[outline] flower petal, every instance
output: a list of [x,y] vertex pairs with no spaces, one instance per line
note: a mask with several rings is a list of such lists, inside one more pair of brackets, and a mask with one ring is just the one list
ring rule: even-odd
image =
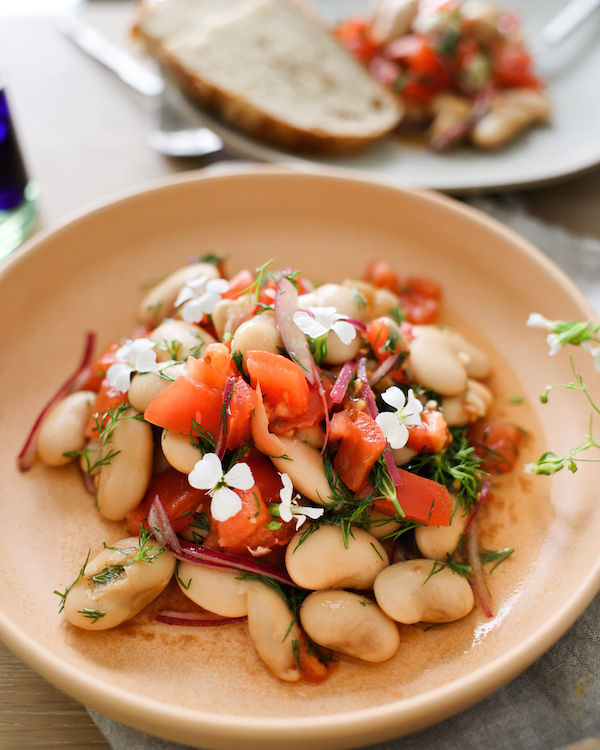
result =
[[185,304],[182,309],[182,317],[185,322],[193,324],[194,323],[198,323],[204,318],[204,311],[201,299],[192,299]]
[[287,507],[291,507],[293,488],[293,484],[291,479],[287,473],[279,474],[284,487],[280,490],[280,495],[281,503],[285,504]]
[[342,343],[346,345],[350,344],[356,338],[356,330],[354,326],[344,320],[338,320],[332,324],[332,329],[339,338]]
[[401,418],[404,423],[409,426],[414,426],[420,424],[422,420],[420,415],[424,408],[422,403],[416,398],[412,389],[410,389],[408,393],[408,397],[406,405],[402,410]]
[[282,501],[279,505],[279,511],[280,517],[284,522],[288,522],[292,520],[293,514],[290,505]]
[[536,327],[545,329],[550,330],[554,330],[554,322],[539,313],[530,313],[526,325],[530,327]]
[[130,385],[130,377],[134,370],[135,369],[128,364],[123,362],[117,362],[110,366],[107,371],[106,376],[112,388],[125,394],[129,389]]
[[174,305],[175,309],[185,302],[195,298],[195,291],[189,286],[187,285],[181,288],[175,301]]
[[558,336],[558,335],[554,333],[550,333],[546,339],[548,345],[550,349],[549,353],[551,357],[555,355],[561,350],[562,345]]
[[197,489],[212,490],[223,480],[223,473],[221,463],[218,457],[215,453],[206,453],[195,465],[192,471],[187,477],[191,486]]
[[[154,349],[150,348],[138,354],[135,364],[135,368],[137,371],[142,373],[150,371],[157,364],[157,355]],[[155,342],[151,342],[154,347]]]
[[302,506],[302,510],[304,514],[312,519],[316,519],[322,516],[324,512],[325,508],[318,508],[310,506]]
[[241,490],[249,490],[254,486],[255,482],[249,465],[245,463],[240,462],[233,465],[229,471],[224,475],[223,480],[229,486]]
[[303,333],[313,339],[315,339],[327,333],[329,331],[322,324],[305,311],[299,311],[293,314],[293,321]]
[[210,508],[212,517],[218,521],[225,521],[233,517],[242,510],[242,500],[233,490],[227,487],[220,487],[213,495]]
[[396,413],[388,412],[381,412],[376,418],[377,423],[391,447],[394,449],[402,448],[406,445],[409,435],[407,427],[398,419]]
[[218,278],[209,280],[206,286],[206,290],[208,293],[217,294],[221,295],[229,290],[229,283],[226,279]]
[[380,394],[383,401],[397,410],[401,409],[405,406],[406,400],[404,392],[398,386],[392,386]]

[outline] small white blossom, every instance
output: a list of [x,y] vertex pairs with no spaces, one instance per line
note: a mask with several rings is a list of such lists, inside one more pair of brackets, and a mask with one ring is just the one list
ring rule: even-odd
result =
[[585,341],[581,343],[581,347],[591,355],[593,359],[594,366],[596,370],[600,371],[600,345],[593,346],[592,341]]
[[221,299],[221,295],[229,289],[229,283],[223,278],[210,279],[205,274],[196,279],[189,280],[179,293],[175,303],[176,308],[183,304],[182,313],[183,320],[188,323],[197,323],[201,321],[205,314],[212,314]]
[[539,313],[530,313],[526,325],[530,327],[536,327],[553,331],[555,327],[555,323]]
[[303,310],[294,313],[293,321],[304,334],[314,340],[332,331],[337,335],[342,343],[348,345],[356,336],[356,329],[351,323],[347,322],[349,317],[338,313],[335,307],[309,307],[308,312]]
[[392,386],[380,395],[383,400],[396,410],[392,412],[382,412],[376,417],[376,421],[392,449],[398,449],[405,446],[409,438],[408,426],[415,426],[421,423],[421,413],[423,409],[423,405],[415,396],[411,388],[406,399],[402,390],[396,386]]
[[158,358],[154,349],[157,343],[147,338],[139,338],[134,340],[127,340],[116,352],[116,362],[108,368],[106,375],[112,387],[121,392],[125,393],[129,390],[130,382],[130,377],[133,372],[149,372],[156,364]]
[[211,507],[211,516],[218,521],[225,521],[236,515],[242,508],[242,502],[240,497],[233,489],[248,490],[254,486],[254,479],[250,467],[245,463],[236,463],[228,472],[224,473],[219,457],[214,453],[206,453],[196,464],[188,476],[189,483],[192,487],[207,491],[212,498]]
[[297,501],[299,495],[292,497],[293,491],[293,482],[286,473],[280,475],[283,485],[280,494],[281,502],[279,506],[279,511],[281,519],[286,522],[291,521],[295,516],[296,524],[296,529],[299,529],[309,517],[312,519],[316,519],[323,515],[325,509],[299,505]]

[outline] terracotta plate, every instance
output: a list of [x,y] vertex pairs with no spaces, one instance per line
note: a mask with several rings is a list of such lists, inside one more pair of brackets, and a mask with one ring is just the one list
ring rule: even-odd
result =
[[[543,333],[524,327],[530,310],[555,318],[588,318],[592,313],[573,285],[538,251],[511,232],[466,206],[435,194],[402,190],[336,173],[312,175],[255,167],[229,173],[203,172],[163,181],[96,207],[35,238],[5,265],[0,276],[0,339],[3,345],[0,393],[0,516],[3,538],[0,560],[0,638],[38,672],[75,698],[127,724],[173,740],[210,749],[347,748],[371,744],[427,726],[469,706],[511,679],[546,650],[584,609],[600,585],[600,508],[593,468],[548,478],[523,475],[522,462],[536,458],[547,446],[564,453],[588,430],[589,411],[577,394],[556,392],[545,407],[537,399],[546,384],[572,379],[567,356],[549,357]],[[496,615],[489,621],[478,610],[456,624],[430,629],[419,626],[402,628],[402,645],[396,658],[375,667],[342,658],[330,680],[319,686],[287,685],[273,678],[255,654],[244,623],[213,629],[180,628],[156,623],[147,612],[111,632],[78,632],[59,615],[55,590],[62,590],[74,579],[90,547],[94,553],[123,535],[122,524],[102,521],[74,468],[50,469],[38,463],[26,474],[17,473],[15,457],[41,407],[78,362],[86,331],[96,330],[101,345],[132,330],[142,289],[196,255],[211,252],[230,257],[230,271],[258,266],[273,256],[275,269],[290,265],[318,282],[359,275],[368,258],[388,259],[400,274],[428,274],[444,286],[444,322],[452,322],[490,352],[494,365],[495,415],[523,426],[529,434],[517,472],[498,484],[482,525],[483,541],[490,548],[515,547],[515,554],[489,577]],[[575,358],[588,383],[595,382],[589,355]]]

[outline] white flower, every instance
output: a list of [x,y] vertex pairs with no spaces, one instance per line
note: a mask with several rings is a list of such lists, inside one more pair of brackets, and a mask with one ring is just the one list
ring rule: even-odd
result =
[[130,377],[133,372],[148,372],[156,365],[157,359],[156,351],[153,350],[157,343],[147,338],[139,338],[134,340],[129,340],[116,351],[116,362],[108,368],[106,375],[112,387],[124,393],[129,390],[130,382]]
[[279,506],[279,511],[281,519],[286,522],[291,521],[295,516],[296,524],[296,529],[299,529],[309,517],[312,519],[318,519],[324,512],[324,508],[316,508],[308,506],[300,506],[297,501],[298,495],[292,498],[293,490],[293,484],[288,474],[280,474],[283,485],[280,494],[281,502]]
[[593,358],[594,366],[596,370],[600,371],[600,345],[593,346],[591,341],[584,341],[581,345],[582,348],[589,353],[590,353]]
[[245,463],[237,463],[225,474],[219,458],[215,453],[206,453],[196,464],[188,476],[189,483],[193,488],[207,490],[212,499],[211,506],[211,516],[218,521],[225,521],[234,516],[242,509],[242,502],[240,496],[233,489],[246,490],[251,489],[255,483],[250,467]]
[[409,437],[408,426],[415,426],[421,423],[421,418],[420,414],[423,410],[423,404],[414,396],[413,389],[409,390],[407,400],[401,389],[394,385],[381,394],[382,399],[389,405],[395,408],[395,412],[382,412],[376,417],[376,421],[392,449],[405,447]]
[[307,312],[302,310],[294,313],[293,321],[303,333],[313,340],[325,335],[330,331],[334,331],[337,335],[342,343],[348,345],[356,336],[356,329],[351,323],[347,323],[349,317],[338,313],[335,307],[309,307]]
[[229,283],[223,278],[210,279],[205,274],[196,279],[189,280],[179,293],[175,303],[176,308],[183,304],[182,313],[183,320],[188,323],[197,323],[201,321],[205,314],[212,314],[221,299],[221,294],[229,290]]
[[526,325],[530,327],[536,327],[553,331],[555,327],[555,323],[539,313],[530,313]]

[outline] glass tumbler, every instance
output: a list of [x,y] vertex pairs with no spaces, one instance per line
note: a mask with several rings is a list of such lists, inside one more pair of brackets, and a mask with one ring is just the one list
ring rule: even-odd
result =
[[7,100],[1,66],[0,69],[0,262],[4,259],[24,241],[34,229],[36,220],[36,201],[38,189],[36,184],[29,180],[17,139]]

